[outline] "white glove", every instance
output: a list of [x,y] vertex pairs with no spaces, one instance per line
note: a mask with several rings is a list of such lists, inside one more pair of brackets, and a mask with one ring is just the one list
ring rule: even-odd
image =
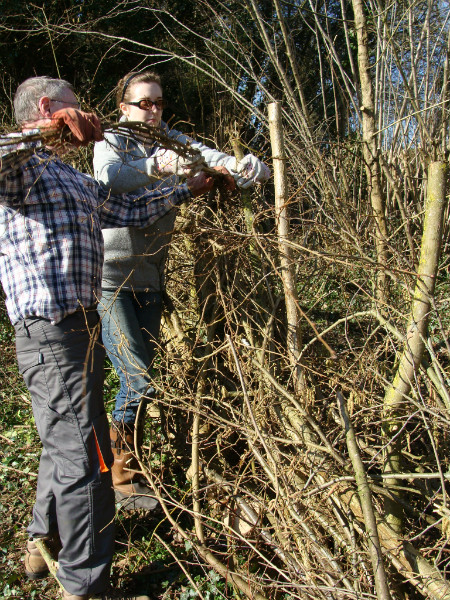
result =
[[232,173],[238,186],[243,189],[247,189],[248,188],[256,183],[261,183],[268,180],[270,178],[271,174],[269,167],[252,154],[248,154],[237,164],[236,173]]
[[225,167],[234,178],[238,177],[237,170],[237,159],[233,156],[224,156],[226,157],[214,162],[207,163],[212,167],[217,166],[221,166]]
[[182,157],[172,150],[166,149],[158,149],[152,157],[155,160],[158,173],[162,175],[166,175],[173,174],[179,176],[192,176],[200,170],[204,163],[203,158],[201,154],[193,154],[187,157]]

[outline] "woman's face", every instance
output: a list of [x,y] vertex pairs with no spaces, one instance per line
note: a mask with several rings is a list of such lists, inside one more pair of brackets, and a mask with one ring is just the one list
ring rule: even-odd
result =
[[[119,105],[123,113],[129,121],[137,121],[144,122],[152,126],[159,126],[162,118],[162,105],[157,106],[155,102],[162,103],[162,90],[159,84],[155,82],[140,82],[131,86],[128,102],[123,102]],[[129,103],[130,102],[139,102],[143,100],[149,101],[147,106],[143,108]]]

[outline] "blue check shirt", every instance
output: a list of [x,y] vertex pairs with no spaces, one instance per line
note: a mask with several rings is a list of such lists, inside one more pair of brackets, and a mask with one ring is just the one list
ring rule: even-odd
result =
[[42,150],[37,150],[23,165],[18,159],[17,166],[0,174],[0,277],[6,296],[6,305],[12,324],[28,317],[43,317],[55,323],[82,307],[88,307],[97,303],[101,295],[103,256],[103,239],[101,228],[132,227],[147,227],[192,195],[186,185],[149,192],[138,196],[130,194],[112,195],[97,182]]

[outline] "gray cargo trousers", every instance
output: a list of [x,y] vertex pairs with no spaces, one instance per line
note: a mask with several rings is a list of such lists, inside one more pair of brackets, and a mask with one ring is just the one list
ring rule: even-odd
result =
[[73,313],[54,326],[43,318],[30,318],[15,324],[17,358],[20,371],[31,394],[34,417],[43,448],[40,461],[33,518],[28,528],[29,535],[34,538],[51,536],[58,532],[63,545],[58,558],[59,566],[57,574],[59,581],[68,592],[79,595],[103,592],[108,586],[114,543],[114,519],[115,507],[110,468],[113,462],[110,444],[108,423],[103,402],[103,374],[104,350],[99,341],[98,313],[93,309]]

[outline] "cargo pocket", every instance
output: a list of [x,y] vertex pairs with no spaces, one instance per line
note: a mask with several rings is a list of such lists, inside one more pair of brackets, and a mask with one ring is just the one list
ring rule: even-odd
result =
[[36,349],[26,350],[20,349],[22,344],[17,341],[17,354],[18,368],[31,395],[33,401],[41,410],[48,406],[48,391],[43,366],[43,355],[41,351]]
[[49,450],[53,461],[59,468],[63,475],[72,476],[83,476],[89,474],[89,466],[84,445],[80,433],[76,419],[72,417],[63,416],[58,413],[49,407],[49,438],[52,448]]

